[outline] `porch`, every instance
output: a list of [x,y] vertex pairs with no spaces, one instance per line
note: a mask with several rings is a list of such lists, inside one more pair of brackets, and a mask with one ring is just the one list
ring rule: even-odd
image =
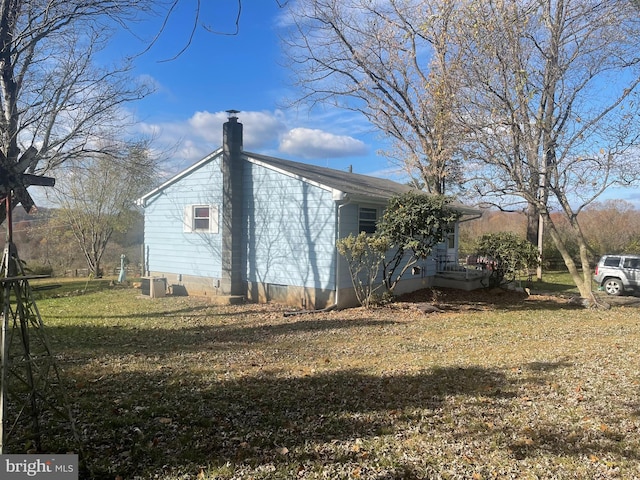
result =
[[468,291],[484,288],[488,285],[488,280],[489,272],[484,268],[482,264],[474,263],[467,263],[461,264],[456,255],[450,254],[441,254],[436,257],[436,274],[433,281],[433,285],[437,287],[452,288]]

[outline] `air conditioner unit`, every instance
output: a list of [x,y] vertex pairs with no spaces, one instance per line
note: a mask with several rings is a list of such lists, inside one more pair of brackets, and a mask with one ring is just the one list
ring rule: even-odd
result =
[[141,291],[142,295],[146,295],[152,298],[158,298],[165,297],[167,287],[166,278],[160,277],[141,277]]

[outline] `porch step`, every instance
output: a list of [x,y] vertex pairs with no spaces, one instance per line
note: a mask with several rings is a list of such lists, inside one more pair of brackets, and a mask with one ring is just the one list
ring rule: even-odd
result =
[[437,273],[434,278],[433,285],[439,287],[448,288],[452,288],[469,291],[486,287],[486,286],[482,281],[482,276],[473,275],[468,278],[464,278],[464,275],[448,273]]

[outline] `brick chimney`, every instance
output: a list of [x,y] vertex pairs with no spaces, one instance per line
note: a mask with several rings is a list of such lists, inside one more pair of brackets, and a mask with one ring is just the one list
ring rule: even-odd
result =
[[243,145],[243,125],[238,122],[237,115],[238,111],[228,110],[229,117],[223,126],[223,153],[221,166],[223,181],[222,219],[221,231],[222,235],[222,250],[221,254],[222,270],[220,287],[222,295],[246,295],[245,281],[246,269],[246,244],[243,240],[243,162],[241,157]]

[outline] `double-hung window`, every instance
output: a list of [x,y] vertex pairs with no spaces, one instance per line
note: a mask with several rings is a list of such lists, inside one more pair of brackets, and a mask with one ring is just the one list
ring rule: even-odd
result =
[[209,205],[188,205],[185,207],[184,218],[184,231],[192,233],[218,233],[218,211],[217,207]]
[[360,207],[359,212],[359,231],[371,234],[376,232],[376,226],[378,218],[378,212],[377,208],[372,208]]

